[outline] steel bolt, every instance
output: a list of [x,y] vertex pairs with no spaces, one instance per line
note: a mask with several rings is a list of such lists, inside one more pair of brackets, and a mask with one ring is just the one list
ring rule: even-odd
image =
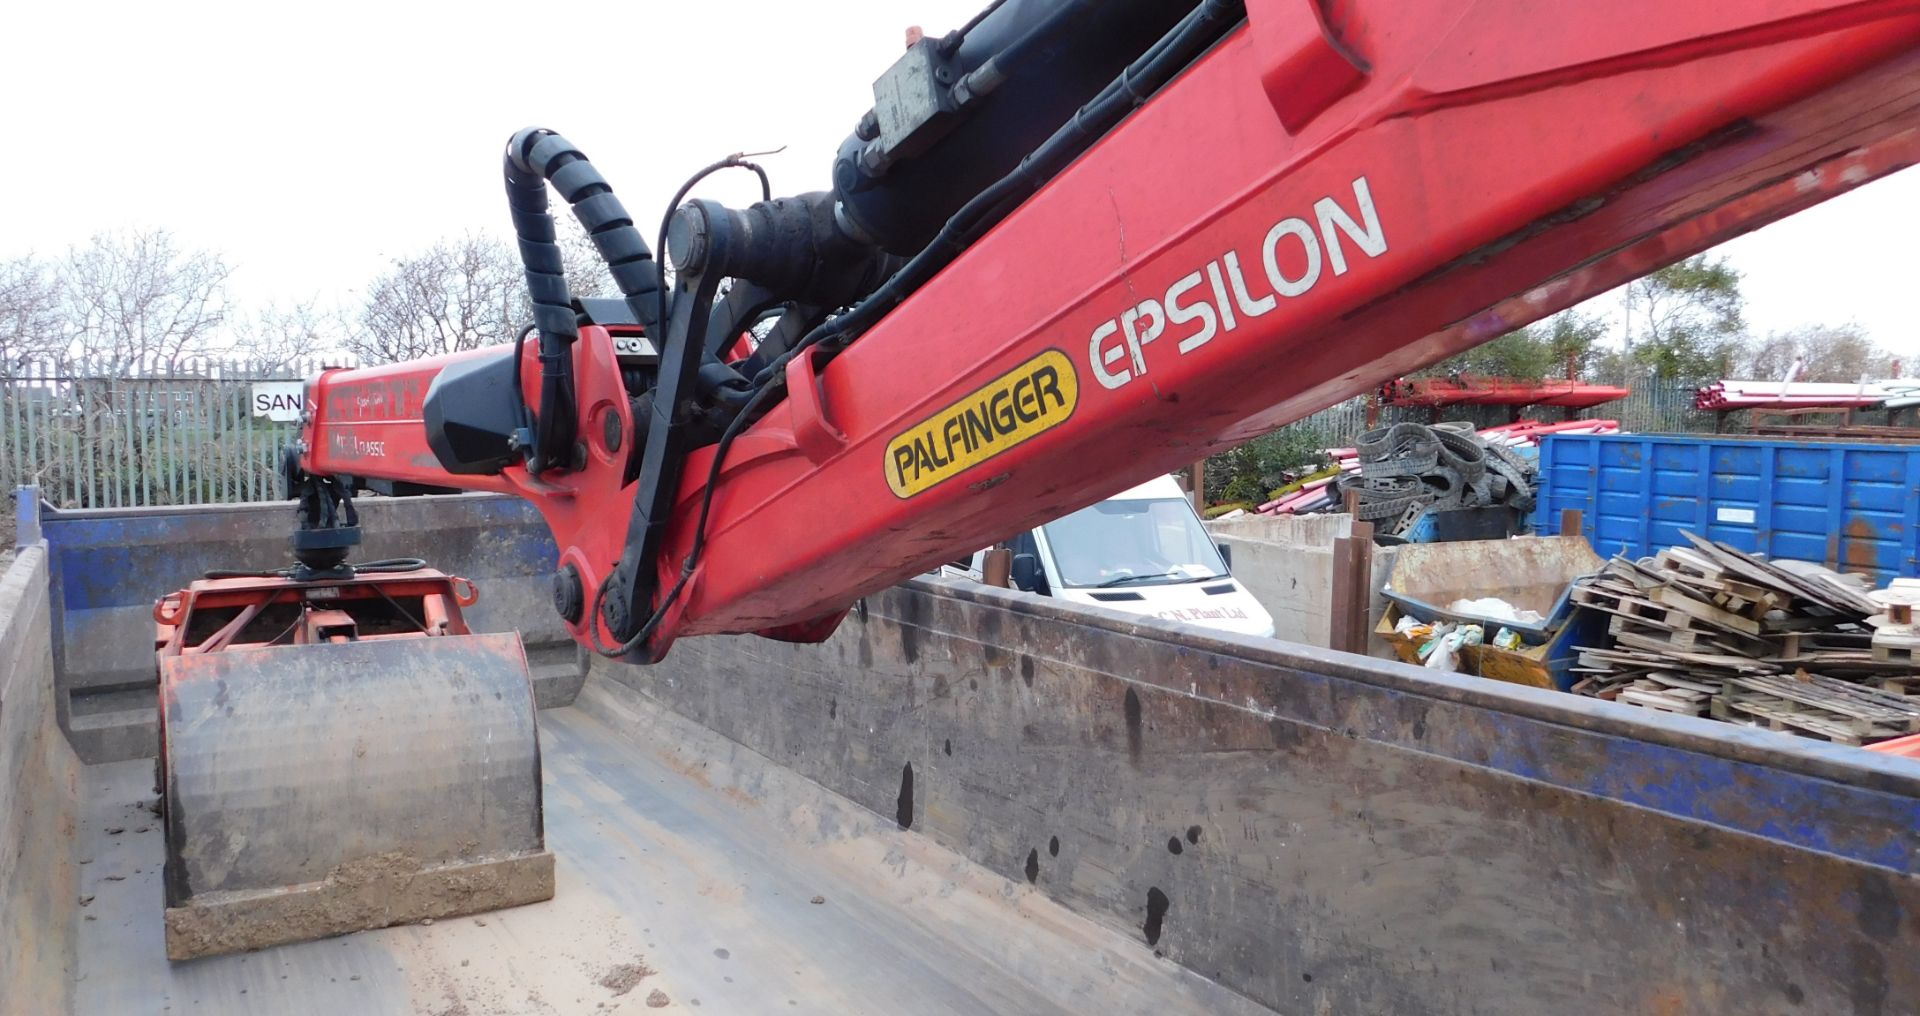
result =
[[603,442],[609,453],[615,453],[619,451],[622,441],[622,435],[619,416],[616,410],[609,408],[603,414]]
[[578,623],[584,611],[584,597],[582,585],[578,571],[570,562],[560,568],[554,575],[552,590],[553,603],[558,614],[569,624]]

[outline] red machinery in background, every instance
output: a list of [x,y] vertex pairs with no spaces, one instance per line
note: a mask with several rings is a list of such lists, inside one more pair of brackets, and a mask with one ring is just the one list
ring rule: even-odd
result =
[[[299,464],[305,476],[508,492],[533,501],[558,539],[555,604],[579,640],[634,662],[658,660],[676,637],[727,631],[822,639],[854,599],[970,549],[1231,445],[1912,163],[1920,149],[1920,8],[1901,0],[1736,0],[1707,4],[1425,0],[1263,0],[1170,4],[1051,2],[998,5],[959,33],[919,41],[875,84],[876,103],[841,148],[831,192],[764,201],[744,210],[677,198],[664,246],[675,271],[671,286],[612,189],[576,147],[547,131],[522,131],[509,144],[504,171],[535,308],[535,333],[517,344],[411,363],[324,373],[310,382]],[[549,186],[568,202],[605,257],[622,298],[573,301],[560,269],[545,198]]]
[[1437,408],[1456,405],[1502,405],[1516,408],[1537,405],[1573,409],[1589,408],[1625,398],[1632,393],[1626,387],[1592,384],[1569,380],[1544,379],[1536,381],[1464,376],[1456,378],[1395,379],[1381,386],[1379,393],[1381,404],[1387,406],[1423,406]]

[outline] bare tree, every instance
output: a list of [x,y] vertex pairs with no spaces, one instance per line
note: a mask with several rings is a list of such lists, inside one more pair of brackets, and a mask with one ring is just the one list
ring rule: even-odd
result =
[[226,285],[232,270],[218,254],[202,250],[183,250],[169,231],[157,229],[148,231],[98,234],[82,247],[72,249],[60,267],[59,279],[73,352],[85,359],[93,369],[121,374],[176,371],[187,357],[222,352],[222,326],[227,318]]
[[1782,333],[1775,333],[1749,344],[1743,358],[1741,376],[1762,380],[1783,380],[1796,359],[1804,361],[1797,380],[1819,382],[1852,382],[1884,378],[1891,373],[1894,354],[1875,345],[1857,325],[1848,324],[1839,326],[1813,325]]
[[237,342],[235,348],[250,370],[270,371],[286,367],[302,360],[339,359],[346,348],[346,328],[337,315],[320,310],[313,300],[288,304],[271,303],[237,321],[233,327]]
[[182,442],[169,457],[160,455],[149,431],[180,411],[189,382],[159,375],[197,374],[190,360],[225,351],[229,266],[216,253],[183,248],[167,230],[99,233],[51,265],[9,265],[7,289],[23,298],[25,328],[45,336],[30,352],[56,361],[59,375],[7,393],[19,418],[31,419],[46,455],[16,465],[24,478],[66,491],[66,501],[95,505],[131,488],[137,475],[163,470],[172,478],[189,475],[197,458]]
[[[509,341],[532,318],[522,262],[514,245],[487,235],[471,234],[455,239],[444,239],[417,254],[395,260],[391,269],[372,281],[354,321],[338,345],[368,363],[393,362],[463,350]],[[575,298],[618,295],[604,262],[593,242],[570,216],[556,216],[558,241],[569,291]]]
[[59,315],[59,296],[55,274],[49,265],[30,255],[0,261],[0,378],[13,376],[29,362],[57,353],[66,342]]
[[392,268],[369,285],[355,327],[344,339],[345,348],[368,363],[401,361],[476,348],[511,340],[518,322],[524,319],[525,287],[517,256],[505,245],[489,237],[471,234],[458,239],[443,240],[416,255],[395,259]]

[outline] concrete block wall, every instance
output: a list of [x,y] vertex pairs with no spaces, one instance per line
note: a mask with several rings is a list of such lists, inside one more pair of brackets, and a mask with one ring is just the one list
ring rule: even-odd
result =
[[80,764],[56,723],[47,555],[43,543],[19,547],[0,579],[0,1013],[53,1014],[69,1012],[77,949],[77,835]]
[[[1253,516],[1205,523],[1214,540],[1231,548],[1233,574],[1274,618],[1277,639],[1322,648],[1329,647],[1334,541],[1351,533],[1351,517],[1341,514],[1299,516]],[[1391,572],[1397,547],[1375,547],[1373,557],[1369,626],[1379,623],[1387,603],[1379,592]],[[1373,645],[1371,655],[1391,657],[1390,648]]]

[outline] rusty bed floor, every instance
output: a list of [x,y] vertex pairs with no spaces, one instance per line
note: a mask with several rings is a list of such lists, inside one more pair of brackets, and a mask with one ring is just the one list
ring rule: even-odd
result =
[[[144,803],[152,799],[150,760],[95,766],[84,771],[81,898],[79,1014],[553,1014],[668,1011],[754,1014],[1045,1013],[1262,1013],[1266,1010],[1153,954],[1143,942],[1074,916],[1025,885],[1009,881],[757,757],[716,751],[716,735],[590,684],[577,705],[541,713],[548,841],[557,858],[558,892],[553,902],[170,966],[161,936],[161,832]],[[735,756],[725,773],[708,768],[722,753]]]

